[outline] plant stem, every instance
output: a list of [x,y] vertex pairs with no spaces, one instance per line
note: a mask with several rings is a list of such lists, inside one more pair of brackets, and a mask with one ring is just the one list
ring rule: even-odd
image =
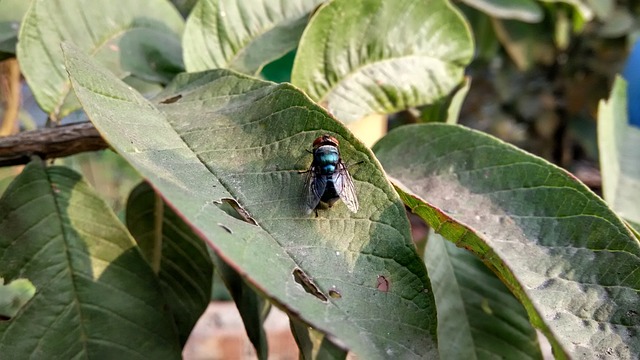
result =
[[12,136],[0,138],[0,167],[10,166],[24,164],[28,163],[31,156],[37,155],[45,159],[64,157],[84,152],[102,150],[109,147],[92,124],[88,122],[60,126],[55,128],[45,128],[32,131],[23,132]]

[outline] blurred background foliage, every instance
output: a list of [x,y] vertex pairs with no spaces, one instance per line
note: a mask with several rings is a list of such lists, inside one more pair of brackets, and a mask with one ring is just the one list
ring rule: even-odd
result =
[[[640,10],[640,2],[604,0],[582,1],[489,1],[467,0],[456,3],[463,11],[472,27],[476,42],[476,58],[468,69],[472,83],[461,112],[459,123],[490,133],[572,171],[584,182],[595,190],[600,189],[600,178],[597,170],[598,156],[596,134],[596,122],[599,99],[607,98],[616,74],[622,73],[630,49],[639,37],[640,31],[637,15]],[[628,69],[640,69],[640,57],[628,65]]]

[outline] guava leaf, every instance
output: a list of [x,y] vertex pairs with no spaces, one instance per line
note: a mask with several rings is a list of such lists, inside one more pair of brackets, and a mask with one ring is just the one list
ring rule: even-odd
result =
[[477,258],[469,252],[456,246],[431,231],[429,235],[425,255],[425,261],[433,287],[438,313],[438,348],[441,359],[481,359],[485,358],[504,359],[542,359],[536,331],[529,322],[526,311],[505,285]]
[[462,0],[462,2],[483,12],[492,17],[516,20],[533,23],[539,22],[543,19],[544,15],[542,8],[535,0]]
[[640,225],[640,127],[630,124],[627,109],[627,86],[624,78],[616,77],[609,101],[601,100],[598,115],[598,141],[604,198],[619,215],[636,225]]
[[126,217],[127,226],[148,261],[158,276],[163,293],[179,334],[181,345],[184,346],[194,326],[209,304],[212,284],[213,267],[206,244],[197,236],[171,208],[166,205],[147,183],[143,182],[132,190],[127,202]]
[[312,10],[324,1],[320,0],[306,0],[290,1],[270,0],[248,1],[226,0],[201,0],[196,5],[188,18],[183,39],[185,64],[188,71],[193,72],[221,68],[232,69],[243,73],[252,74],[258,73],[264,65],[281,57],[296,47]]
[[396,112],[415,106],[428,104],[447,95],[462,81],[464,69],[473,56],[473,46],[470,31],[462,16],[447,0],[334,0],[321,7],[310,21],[301,39],[292,74],[292,83],[301,88],[314,100],[321,104],[340,120],[346,123],[353,122],[373,113],[384,114]]
[[64,66],[64,58],[59,44],[63,41],[71,41],[121,78],[131,75],[150,81],[166,83],[183,68],[180,39],[184,20],[168,0],[131,1],[122,0],[104,1],[82,0],[33,0],[24,18],[19,35],[17,54],[21,69],[40,107],[53,119],[60,119],[80,107],[71,92],[71,87]]
[[[539,0],[540,2],[545,3],[553,3],[566,4],[570,6],[587,22],[593,19],[596,15],[596,9],[600,15],[605,15],[604,13],[608,11],[609,6],[608,4],[613,0]],[[595,5],[600,4],[602,5]]]
[[185,17],[189,16],[188,15],[192,10],[195,6],[197,4],[198,0],[171,0],[171,2],[181,14]]
[[465,78],[462,84],[446,97],[444,97],[429,105],[418,108],[420,112],[420,119],[423,122],[445,122],[451,124],[456,124],[459,118],[462,106],[471,85],[471,78]]
[[[216,254],[274,303],[319,330],[343,341],[345,346],[364,358],[375,359],[390,356],[401,358],[422,358],[434,354],[435,311],[425,267],[414,250],[403,205],[371,152],[341,125],[291,85],[268,83],[225,70],[179,75],[154,101],[148,101],[70,44],[64,44],[67,65],[74,89],[90,119],[109,144],[137,169],[172,208],[215,250]],[[316,137],[326,133],[339,137],[343,159],[349,164],[364,162],[351,168],[361,206],[356,214],[350,213],[341,202],[316,216],[306,215],[302,208],[304,175],[298,172],[309,167],[311,156],[307,151]],[[245,220],[238,220],[219,208],[221,202],[233,202]],[[391,285],[384,292],[377,288],[377,276],[385,276]]]
[[553,345],[557,357],[593,358],[604,357],[631,359],[640,357],[640,343],[636,340],[640,329],[640,316],[638,311],[640,284],[640,244],[622,222],[601,199],[569,173],[543,160],[485,134],[457,126],[441,124],[424,124],[401,127],[391,132],[374,146],[374,150],[388,174],[397,180],[397,187],[404,202],[447,239],[474,252],[498,275],[525,307],[533,325],[542,330]]
[[323,334],[311,328],[298,320],[292,318],[290,321],[290,328],[300,352],[300,358],[307,360],[322,360],[326,359],[337,360],[344,360],[347,356],[347,352],[334,344]]
[[181,348],[157,280],[127,231],[110,209],[77,173],[62,167],[46,167],[39,161],[29,163],[0,198],[0,273],[7,279],[22,277],[28,278],[38,290],[33,298],[9,321],[0,321],[0,354],[27,355],[40,358],[93,359],[109,358],[136,359],[175,359],[180,357]]

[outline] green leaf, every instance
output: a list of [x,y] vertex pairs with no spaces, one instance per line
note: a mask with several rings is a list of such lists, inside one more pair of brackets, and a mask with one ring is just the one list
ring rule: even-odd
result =
[[9,54],[15,54],[15,48],[17,41],[18,30],[19,30],[22,19],[28,8],[32,0],[2,0],[0,3],[0,58],[2,53]]
[[278,82],[291,82],[291,73],[296,54],[296,50],[293,50],[282,57],[266,65],[262,70],[260,74],[261,78],[269,81]]
[[23,306],[35,295],[36,289],[28,279],[17,279],[12,281],[8,284],[4,285],[4,279],[0,277],[0,320],[2,320],[14,317]]
[[198,0],[171,0],[171,2],[181,14],[185,17],[189,16],[188,15],[192,10],[195,6],[197,4]]
[[2,195],[6,189],[8,187],[15,177],[15,169],[17,169],[17,167],[6,167],[0,170],[0,195]]
[[462,80],[464,68],[472,59],[473,47],[470,31],[460,13],[445,0],[400,0],[396,1],[374,0],[334,0],[319,9],[310,22],[301,39],[292,74],[292,82],[343,122],[348,123],[374,113],[386,114],[433,102],[450,93]]
[[[429,356],[435,352],[435,310],[425,268],[413,246],[404,207],[370,151],[341,125],[291,85],[268,83],[223,70],[181,75],[150,103],[68,43],[65,47],[67,65],[75,91],[92,121],[111,146],[142,174],[182,218],[211,245],[217,254],[273,302],[320,330],[344,341],[345,346],[364,358],[373,359],[394,355],[400,358]],[[307,151],[315,138],[329,132],[340,139],[343,159],[349,164],[364,160],[352,172],[362,205],[357,214],[351,214],[341,202],[316,218],[302,212],[304,176],[298,172],[310,166],[311,158]],[[246,221],[236,219],[217,207],[223,201],[235,203]],[[379,275],[389,278],[390,288],[384,293],[376,287]]]
[[17,52],[22,71],[39,105],[53,120],[60,119],[80,107],[77,101],[70,93],[71,89],[65,68],[60,43],[66,40],[74,43],[121,78],[131,74],[148,81],[167,82],[178,72],[182,71],[180,36],[183,26],[182,17],[167,0],[134,1],[52,0],[34,0],[24,19],[20,31]]
[[532,0],[462,0],[462,2],[483,12],[493,17],[505,19],[519,20],[520,21],[533,23],[540,22],[543,18],[544,15],[541,7],[536,1]]
[[638,313],[638,293],[640,289],[640,245],[621,221],[602,200],[568,173],[545,161],[487,135],[461,127],[436,123],[400,127],[389,134],[373,147],[387,173],[397,180],[401,196],[407,205],[447,239],[474,252],[496,273],[524,305],[534,326],[541,329],[554,346],[556,357],[596,358],[609,356],[622,359],[639,358],[640,346],[636,335],[640,330],[640,317]]
[[460,113],[462,105],[470,88],[471,83],[471,79],[467,77],[452,93],[432,104],[420,108],[420,119],[424,122],[444,122],[452,124],[457,123]]
[[607,19],[615,10],[615,0],[584,0],[584,1],[597,17],[603,20]]
[[[248,337],[255,349],[259,359],[267,359],[268,355],[268,344],[266,335],[263,325],[271,309],[271,304],[244,280],[239,272],[225,262],[210,249],[209,254],[215,265],[217,274],[224,285],[222,287],[228,290],[228,294],[234,301],[243,322]],[[218,207],[236,219],[245,220],[229,201],[223,201]]]
[[640,224],[640,173],[640,128],[629,124],[627,110],[627,86],[625,80],[619,76],[615,80],[609,101],[600,101],[598,116],[598,141],[604,198],[620,216],[636,224]]
[[614,39],[624,37],[633,32],[635,25],[635,15],[625,8],[617,8],[610,12],[604,21],[604,23],[598,30],[598,35],[602,37]]
[[500,49],[500,44],[495,33],[494,27],[492,22],[492,18],[484,13],[463,4],[459,4],[459,6],[471,28],[474,37],[475,51],[474,61],[478,63],[488,63],[494,59],[497,56]]
[[471,83],[471,77],[466,77],[461,85],[455,92],[452,96],[447,109],[447,114],[446,123],[451,124],[455,124],[458,122],[463,104],[470,89]]
[[323,1],[319,0],[302,0],[285,2],[277,0],[242,1],[232,0],[200,0],[191,13],[187,21],[184,36],[184,57],[187,70],[191,72],[220,68],[226,68],[249,74],[258,74],[264,65],[281,57],[296,47],[308,19],[309,13]]
[[483,358],[506,359],[542,359],[536,331],[529,322],[526,311],[505,285],[478,259],[469,252],[454,245],[432,231],[429,236],[425,256],[425,260],[433,288],[438,311],[438,347],[441,359],[479,359]]
[[347,352],[336,345],[327,338],[324,334],[320,333],[307,325],[291,317],[290,322],[290,328],[300,352],[300,359],[309,360],[343,360],[347,357]]
[[0,353],[41,358],[79,358],[174,359],[179,357],[181,349],[170,317],[164,310],[165,305],[157,280],[124,227],[109,208],[74,171],[60,167],[45,168],[40,161],[29,163],[0,199],[0,272],[7,279],[28,278],[38,290],[35,295],[11,321],[0,322]]
[[[544,3],[550,3],[567,4],[576,10],[585,21],[590,21],[596,16],[595,9],[599,11],[606,11],[607,6],[609,5],[605,5],[612,0],[537,0]],[[603,6],[592,6],[598,1]]]
[[143,182],[132,190],[128,200],[126,214],[127,226],[147,259],[158,276],[163,293],[176,325],[180,339],[181,345],[185,344],[194,326],[210,302],[213,271],[213,265],[204,241],[199,238],[170,207],[169,208],[147,183]]

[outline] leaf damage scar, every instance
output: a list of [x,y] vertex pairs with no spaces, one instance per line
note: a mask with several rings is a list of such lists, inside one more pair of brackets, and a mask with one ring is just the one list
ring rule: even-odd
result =
[[322,301],[327,303],[328,299],[327,296],[322,293],[319,288],[314,282],[312,278],[311,278],[300,268],[296,267],[293,271],[293,276],[295,281],[302,286],[305,291],[310,294],[316,297]]

